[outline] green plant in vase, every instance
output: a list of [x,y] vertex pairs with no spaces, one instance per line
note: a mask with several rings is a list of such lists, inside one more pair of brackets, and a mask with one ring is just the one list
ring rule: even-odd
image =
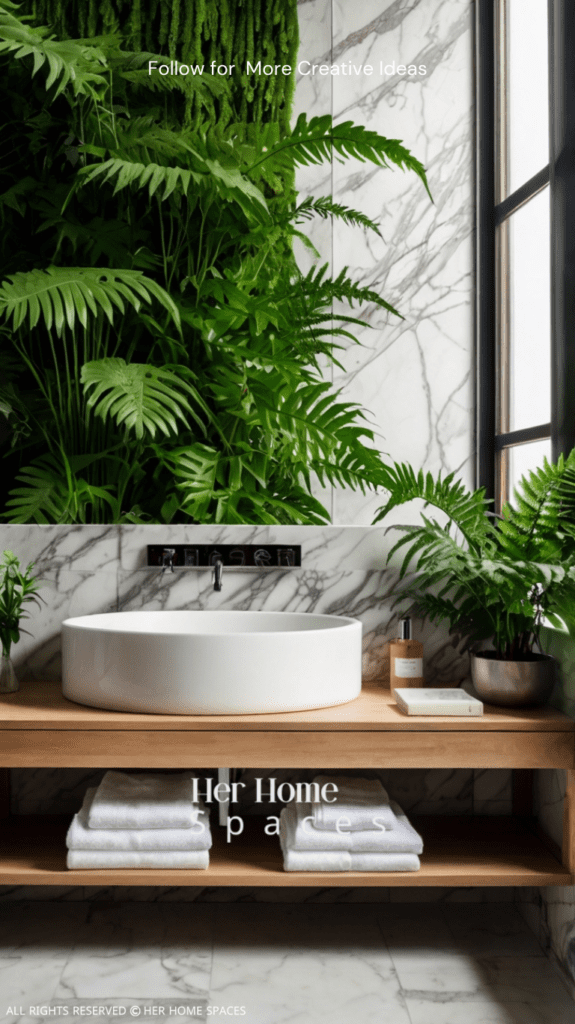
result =
[[23,618],[29,618],[29,613],[25,607],[29,603],[40,604],[38,578],[32,574],[33,562],[22,570],[18,557],[12,552],[5,549],[0,567],[0,638],[1,648],[0,693],[14,692],[18,690],[18,683],[11,659],[11,646],[19,641],[22,630],[20,623]]
[[486,701],[505,705],[543,703],[553,689],[554,661],[542,652],[538,636],[543,620],[575,630],[575,449],[568,455],[524,475],[514,491],[514,502],[505,505],[500,516],[493,513],[482,489],[470,492],[451,474],[443,478],[416,472],[407,464],[388,466],[386,488],[390,496],[374,521],[382,521],[393,508],[418,498],[447,515],[447,524],[423,514],[421,525],[390,526],[404,534],[391,548],[387,562],[399,551],[405,551],[400,570],[403,585],[397,599],[411,599],[412,609],[436,623],[447,621],[451,634],[471,652],[472,680],[479,693]]

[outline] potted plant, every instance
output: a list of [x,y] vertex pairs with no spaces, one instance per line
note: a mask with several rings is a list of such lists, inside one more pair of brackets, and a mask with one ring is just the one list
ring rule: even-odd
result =
[[575,627],[575,448],[570,454],[524,475],[514,492],[514,502],[505,505],[500,516],[491,512],[483,488],[470,492],[450,474],[444,478],[415,472],[410,465],[396,464],[388,468],[386,488],[390,498],[378,512],[375,522],[383,520],[394,507],[418,498],[448,516],[445,523],[423,514],[421,525],[391,526],[404,534],[390,550],[388,561],[400,550],[405,552],[399,575],[404,581],[399,597],[413,599],[413,611],[427,615],[434,622],[447,621],[451,632],[471,653],[472,680],[480,696],[488,702],[512,707],[544,703],[553,690],[555,660],[543,653],[538,636],[543,619],[557,626]]
[[5,549],[0,567],[0,640],[1,646],[0,693],[14,692],[18,690],[18,683],[10,656],[12,644],[19,641],[22,630],[20,624],[21,620],[30,614],[23,608],[28,602],[40,603],[37,594],[39,587],[37,579],[32,573],[33,563],[29,564],[25,570],[21,569],[19,559],[10,551]]

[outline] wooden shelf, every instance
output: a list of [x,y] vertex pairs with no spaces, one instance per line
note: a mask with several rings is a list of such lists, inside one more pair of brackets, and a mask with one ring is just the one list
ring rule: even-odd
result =
[[490,817],[413,817],[412,822],[425,841],[421,869],[417,872],[366,873],[362,872],[284,872],[278,837],[264,835],[265,818],[245,819],[245,832],[226,845],[224,829],[214,826],[214,844],[210,853],[210,867],[206,872],[162,869],[82,870],[67,871],[65,864],[65,834],[70,819],[41,816],[7,818],[3,823],[0,836],[0,884],[4,885],[167,886],[338,886],[346,887],[391,886],[524,886],[571,885],[572,877],[546,845],[518,818]]
[[[367,686],[355,701],[336,707],[297,713],[233,716],[179,716],[109,712],[78,705],[63,698],[59,683],[25,683],[19,692],[0,698],[0,884],[18,885],[301,886],[519,886],[570,885],[575,877],[575,722],[551,708],[516,710],[487,706],[482,717],[410,717],[399,711],[388,690]],[[531,769],[566,768],[568,777],[562,854],[533,833],[523,817],[428,817],[413,821],[425,840],[421,870],[415,873],[364,873],[284,872],[278,838],[264,835],[264,819],[246,819],[246,831],[226,845],[224,832],[216,827],[210,867],[207,871],[156,870],[66,871],[65,833],[68,819],[8,817],[8,769],[15,767],[176,768],[202,769],[239,766],[253,768],[514,768],[514,812],[519,815],[531,810]]]
[[60,682],[25,682],[18,693],[0,696],[0,730],[51,730],[142,731],[245,732],[272,731],[277,732],[417,732],[564,732],[573,734],[575,726],[571,719],[550,707],[527,709],[510,709],[486,705],[483,716],[407,716],[397,706],[387,688],[365,685],[357,699],[345,704],[310,711],[249,715],[166,715],[108,711],[76,704],[63,697]]
[[484,715],[476,717],[442,717],[406,716],[392,700],[389,690],[367,686],[355,701],[335,707],[296,713],[226,716],[161,715],[103,711],[78,705],[63,698],[59,683],[24,683],[20,691],[0,699],[0,755],[3,767],[202,768],[224,767],[365,768],[575,768],[575,722],[551,708],[516,710],[487,706]]

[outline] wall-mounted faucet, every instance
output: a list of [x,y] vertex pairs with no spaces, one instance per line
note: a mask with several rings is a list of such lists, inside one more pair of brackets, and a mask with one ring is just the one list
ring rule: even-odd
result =
[[[160,567],[164,570],[194,569],[203,570],[213,568],[218,560],[224,566],[242,571],[249,570],[287,570],[301,566],[301,545],[259,544],[250,545],[234,544],[188,544],[148,545],[147,552],[147,566],[152,567]],[[221,585],[221,570],[219,580]]]
[[221,592],[222,588],[223,565],[223,561],[220,559],[216,559],[213,566],[213,572],[214,592]]
[[162,573],[166,571],[168,567],[173,574],[174,571],[174,561],[176,554],[176,549],[172,547],[168,548],[167,547],[162,550],[161,562],[162,566]]

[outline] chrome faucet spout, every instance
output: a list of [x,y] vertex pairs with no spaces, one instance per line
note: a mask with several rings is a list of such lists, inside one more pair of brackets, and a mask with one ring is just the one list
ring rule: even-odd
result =
[[220,559],[218,559],[214,562],[213,571],[214,591],[219,593],[222,589],[223,561]]

